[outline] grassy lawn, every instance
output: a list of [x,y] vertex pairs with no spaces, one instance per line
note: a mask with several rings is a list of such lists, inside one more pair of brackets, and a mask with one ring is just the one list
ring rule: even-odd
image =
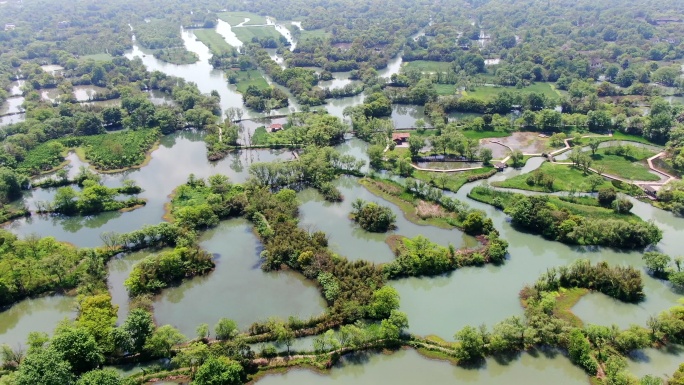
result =
[[434,86],[438,95],[453,95],[456,93],[456,89],[455,85],[449,84],[435,84]]
[[105,53],[102,53],[98,54],[86,55],[79,57],[78,61],[84,62],[83,61],[91,60],[104,62],[105,61],[110,61],[113,57],[112,55]]
[[659,145],[651,142],[645,138],[641,137],[642,136],[631,135],[615,131],[612,138],[614,140],[620,140],[631,141],[646,144],[656,145],[661,146]]
[[[618,131],[614,131],[612,137],[604,136],[606,137],[588,138],[582,138],[579,144],[584,145],[588,144],[590,140],[595,139],[601,142],[612,141],[614,140],[619,141],[628,141],[651,145],[658,146],[662,147],[662,145],[655,143],[651,142],[647,139],[640,136],[632,135],[623,133]],[[577,145],[576,141],[571,141],[572,146]],[[579,135],[588,135],[592,133],[582,133]],[[575,133],[570,133],[568,137],[572,137]]]
[[241,93],[245,93],[248,87],[253,85],[260,89],[264,89],[270,87],[266,81],[259,70],[250,70],[248,71],[237,71],[238,76],[238,80],[236,84],[237,91]]
[[405,69],[417,69],[423,72],[447,72],[451,67],[451,62],[447,62],[427,61],[419,60],[417,61],[404,62],[403,67]]
[[651,173],[646,165],[644,160],[656,154],[645,150],[640,150],[639,153],[635,153],[634,158],[638,161],[633,161],[622,156],[616,155],[607,155],[605,149],[600,149],[592,156],[593,162],[592,167],[596,169],[600,167],[603,168],[606,174],[617,176],[629,180],[657,181],[661,179],[658,176]]
[[572,312],[572,309],[579,301],[583,296],[589,293],[589,290],[584,288],[569,288],[571,289],[561,288],[560,292],[557,294],[556,301],[553,311],[554,315],[559,318],[568,321],[574,326],[579,327],[583,326],[583,321]]
[[560,95],[550,83],[542,82],[538,82],[529,86],[519,89],[515,87],[494,87],[488,86],[476,87],[474,91],[468,91],[463,94],[465,95],[485,99],[493,98],[503,91],[507,91],[515,93],[524,92],[530,92],[541,93],[550,98],[558,98]]
[[241,27],[232,29],[238,39],[244,43],[248,43],[252,42],[252,38],[256,37],[260,39],[267,38],[271,37],[278,41],[280,36],[281,36],[279,32],[277,32],[274,26],[263,26],[259,27]]
[[[578,192],[590,192],[591,187],[587,181],[587,176],[580,170],[567,165],[561,165],[544,162],[540,168],[541,172],[554,177],[553,187],[552,191],[570,191],[573,189]],[[523,174],[503,181],[491,183],[493,186],[500,187],[532,191],[548,191],[542,186],[526,184],[529,174]],[[613,186],[611,182],[605,180],[597,189]]]
[[507,132],[495,131],[477,131],[467,130],[462,132],[467,139],[475,139],[477,140],[489,138],[496,138],[507,137],[511,135],[511,134]]
[[431,172],[415,170],[413,174],[414,178],[427,183],[432,183],[437,187],[449,191],[456,192],[465,184],[473,180],[487,178],[497,171],[492,167],[484,167],[484,168],[460,172],[453,173]]
[[226,42],[224,38],[213,29],[196,29],[192,31],[198,39],[210,49],[213,53],[226,52],[230,52],[234,50],[232,46]]
[[251,19],[243,25],[261,25],[266,24],[266,17],[256,14],[248,12],[224,12],[217,15],[220,19],[228,23],[232,26],[237,25],[245,21],[246,17],[247,18]]

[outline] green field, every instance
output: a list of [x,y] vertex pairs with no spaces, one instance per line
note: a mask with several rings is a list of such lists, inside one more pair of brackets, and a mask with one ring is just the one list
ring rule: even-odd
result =
[[244,43],[251,43],[254,36],[260,39],[267,38],[271,37],[278,41],[281,35],[276,30],[274,26],[263,26],[259,27],[241,27],[232,29],[238,39]]
[[417,69],[423,72],[445,72],[449,71],[452,65],[450,62],[445,62],[427,61],[420,60],[416,61],[405,62],[402,67],[405,69]]
[[[590,192],[591,187],[587,181],[588,176],[578,169],[567,165],[561,165],[544,162],[539,170],[546,174],[554,177],[554,181],[552,191],[569,191],[574,190],[578,192]],[[548,191],[543,186],[526,184],[529,174],[523,174],[500,182],[492,182],[492,186],[532,191]],[[608,180],[604,180],[603,184],[599,185],[597,189],[614,186]]]
[[558,98],[560,95],[558,91],[549,83],[543,82],[538,82],[529,86],[519,89],[515,87],[503,87],[485,86],[475,87],[475,91],[470,91],[464,92],[464,95],[485,99],[493,98],[503,91],[508,91],[513,93],[526,92],[542,93],[549,98]]
[[230,52],[234,50],[232,46],[226,42],[224,38],[213,29],[196,29],[192,31],[198,39],[210,49],[213,53],[224,52]]
[[270,86],[268,84],[259,70],[250,70],[248,71],[235,71],[238,75],[238,80],[236,84],[237,91],[244,94],[249,86],[253,85],[260,89],[268,88]]
[[[330,37],[330,33],[327,32],[323,29],[317,29],[315,30],[304,30],[300,32],[299,40],[302,41],[309,39],[313,39],[318,38],[325,39]],[[296,29],[297,27],[295,26],[291,26]]]
[[216,15],[222,20],[228,23],[232,26],[237,25],[245,21],[246,18],[249,18],[249,21],[243,25],[262,25],[267,23],[266,17],[256,14],[248,12],[223,12]]
[[606,149],[600,149],[592,156],[593,162],[592,166],[595,170],[600,167],[604,168],[604,173],[620,177],[624,179],[646,181],[657,181],[661,179],[658,176],[651,173],[646,165],[644,160],[656,154],[649,151],[640,149],[632,155],[634,159],[628,159],[619,155],[612,155],[606,154]]
[[495,172],[493,167],[483,167],[483,168],[459,172],[447,173],[415,170],[413,174],[414,178],[427,183],[433,184],[439,188],[450,191],[456,192],[465,184],[477,178],[483,178],[491,176]]
[[84,61],[91,60],[104,62],[105,61],[110,61],[113,57],[113,56],[107,53],[102,53],[98,54],[86,55],[79,57],[79,59],[78,60],[83,62]]
[[451,84],[434,84],[436,90],[438,95],[453,95],[456,93],[456,89],[455,85]]

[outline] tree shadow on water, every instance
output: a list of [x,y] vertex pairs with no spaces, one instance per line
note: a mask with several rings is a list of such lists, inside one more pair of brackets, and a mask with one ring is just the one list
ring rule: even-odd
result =
[[510,364],[512,362],[516,361],[521,357],[522,353],[518,351],[514,352],[506,352],[497,354],[493,356],[493,358],[498,364],[506,366]]
[[468,370],[479,370],[484,369],[487,365],[487,361],[483,358],[482,358],[474,360],[462,361],[458,363],[458,367]]

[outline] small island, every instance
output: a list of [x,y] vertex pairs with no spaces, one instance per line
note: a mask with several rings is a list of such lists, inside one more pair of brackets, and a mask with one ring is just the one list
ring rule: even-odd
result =
[[353,210],[350,215],[351,219],[360,225],[360,227],[367,231],[371,232],[382,233],[396,229],[396,215],[394,215],[389,207],[379,205],[373,202],[367,202],[357,198],[352,204]]

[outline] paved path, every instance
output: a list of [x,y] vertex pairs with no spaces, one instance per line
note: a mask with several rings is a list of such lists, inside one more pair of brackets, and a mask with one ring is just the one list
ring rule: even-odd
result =
[[435,169],[423,168],[419,167],[412,163],[411,162],[412,167],[417,170],[423,171],[448,173],[453,172],[459,172],[473,170],[485,168],[483,166],[452,169]]
[[[667,154],[663,151],[647,159],[647,163],[650,170],[661,176],[661,180],[656,182],[652,181],[627,180],[617,176],[603,173],[599,173],[599,171],[593,168],[589,168],[589,170],[600,175],[601,176],[612,180],[616,180],[624,183],[633,184],[643,188],[646,186],[662,186],[678,178],[656,168],[653,164],[653,160],[665,155]],[[551,162],[555,164],[566,165],[574,165],[572,162],[555,162],[552,157],[568,150],[571,148],[569,142],[573,138],[569,138],[564,140],[566,146],[564,148],[554,151],[549,154],[552,158]],[[606,136],[586,135],[581,138],[594,137],[606,137]],[[609,137],[612,137],[612,134],[607,136]]]
[[[647,159],[648,166],[650,170],[661,176],[661,180],[657,182],[651,181],[639,181],[627,180],[617,176],[604,173],[599,173],[595,168],[589,168],[589,171],[596,173],[605,178],[639,186],[643,188],[646,186],[662,186],[678,178],[656,168],[653,164],[653,160],[665,155],[665,152],[661,152]],[[452,169],[438,169],[422,168],[412,163],[412,167],[417,170],[430,172],[453,173],[474,170],[483,168],[483,166]],[[562,165],[575,165],[570,162],[556,162],[553,157],[571,149],[570,141],[574,138],[568,138],[564,140],[565,147],[549,152],[551,158],[550,163]],[[497,144],[507,148],[512,153],[515,149],[499,140],[492,139],[488,139],[489,142]],[[608,135],[585,135],[580,138],[612,138],[612,133]],[[523,153],[524,156],[539,157],[545,155],[538,153]],[[505,164],[510,159],[510,155],[499,161]],[[389,150],[389,145],[385,150],[385,152]]]

